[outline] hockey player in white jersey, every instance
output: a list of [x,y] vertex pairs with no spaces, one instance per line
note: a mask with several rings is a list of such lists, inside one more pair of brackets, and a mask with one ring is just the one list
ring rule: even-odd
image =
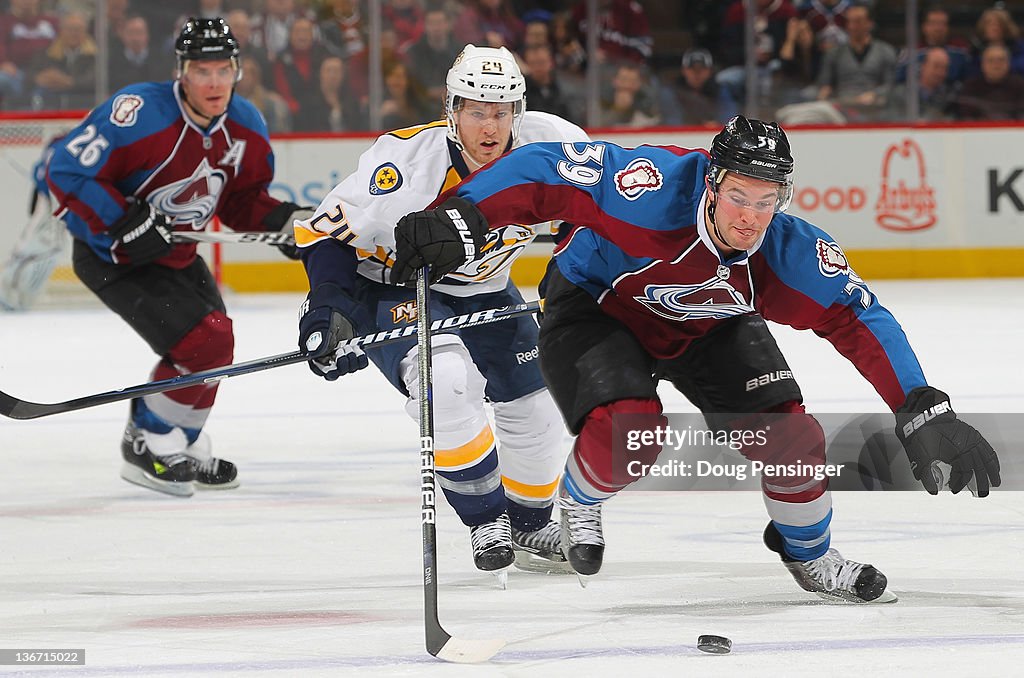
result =
[[[508,49],[466,46],[447,74],[446,119],[383,134],[360,158],[357,170],[329,193],[310,220],[295,222],[295,235],[311,285],[300,322],[300,348],[315,350],[318,337],[326,337],[332,348],[352,336],[407,326],[416,320],[413,290],[389,284],[395,248],[394,226],[403,215],[422,209],[472,171],[519,145],[537,141],[587,141],[584,130],[556,116],[525,110],[525,81]],[[470,530],[475,566],[502,575],[511,565],[556,570],[563,566],[558,525],[550,520],[561,468],[567,455],[564,425],[540,375],[537,356],[538,327],[532,316],[433,337],[433,393],[437,479],[447,499]],[[490,232],[481,257],[432,283],[431,313],[438,318],[524,302],[508,275],[512,262],[536,236],[535,225],[514,225]],[[408,399],[406,411],[418,419],[416,345],[411,340],[371,350],[369,358]],[[367,366],[367,356],[361,352],[331,352],[310,364],[313,372],[330,380]],[[495,424],[492,430],[485,408],[485,400],[492,404]]]

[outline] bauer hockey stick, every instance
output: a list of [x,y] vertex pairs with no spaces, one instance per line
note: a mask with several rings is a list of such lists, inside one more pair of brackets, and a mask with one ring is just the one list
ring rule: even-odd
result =
[[506,644],[504,640],[479,640],[454,638],[441,626],[438,616],[438,589],[436,563],[435,486],[431,360],[431,334],[433,327],[430,321],[428,267],[418,269],[416,285],[417,323],[417,349],[420,446],[421,450],[421,509],[423,566],[425,642],[427,651],[434,656],[454,663],[475,663],[488,660]]
[[[0,391],[0,414],[15,419],[33,419],[78,410],[191,386],[213,383],[228,378],[307,361],[318,356],[314,353],[294,351],[156,381],[146,383],[57,403],[38,403],[19,399]],[[505,320],[542,311],[542,300],[506,307],[501,307],[440,319],[431,323],[431,332],[466,328]],[[375,347],[413,337],[417,332],[418,324],[353,338],[341,344],[346,346]]]
[[295,241],[292,233],[288,231],[272,232],[256,232],[196,231],[192,232],[184,231],[173,231],[171,235],[173,243],[192,242],[224,244],[247,243],[256,243],[276,246],[283,245],[294,245]]

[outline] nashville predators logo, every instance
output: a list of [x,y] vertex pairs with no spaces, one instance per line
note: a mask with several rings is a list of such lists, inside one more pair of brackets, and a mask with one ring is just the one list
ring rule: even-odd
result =
[[406,301],[390,309],[392,314],[392,320],[394,324],[414,322],[417,316],[416,305],[415,301]]
[[372,195],[381,195],[389,193],[399,188],[403,182],[402,176],[395,165],[391,163],[385,163],[377,168],[374,172],[369,187],[369,193]]

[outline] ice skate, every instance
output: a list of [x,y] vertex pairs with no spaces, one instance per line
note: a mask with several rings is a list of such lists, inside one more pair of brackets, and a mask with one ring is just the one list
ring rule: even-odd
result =
[[778,554],[793,577],[804,590],[817,594],[821,598],[834,602],[838,600],[855,603],[888,603],[897,601],[897,596],[886,590],[887,579],[881,572],[871,565],[845,559],[836,549],[830,549],[822,556],[812,561],[798,561],[788,557],[783,548],[783,538],[772,522],[764,531],[764,542],[769,549]]
[[193,482],[196,478],[196,468],[194,460],[184,453],[184,444],[180,452],[170,451],[166,454],[155,454],[147,440],[147,433],[136,427],[133,423],[129,422],[124,432],[121,445],[122,455],[124,460],[120,474],[123,479],[134,484],[174,496],[187,497],[193,495]]
[[202,490],[219,490],[232,489],[238,487],[237,468],[232,462],[212,456],[210,439],[205,432],[201,432],[197,440],[186,448],[185,454],[192,458],[196,467],[195,488]]
[[474,526],[470,528],[474,562],[478,569],[495,574],[502,589],[506,589],[508,569],[512,566],[515,559],[511,535],[511,530],[507,514],[502,513],[495,521]]
[[586,587],[587,577],[597,574],[602,566],[604,549],[604,544],[601,513],[601,503],[590,505],[580,503],[562,491],[557,501],[561,515],[561,539],[563,552],[572,568],[579,575],[581,586]]
[[549,521],[546,525],[536,531],[526,532],[512,528],[511,533],[515,557],[515,567],[520,570],[548,574],[568,574],[574,572],[562,552],[561,541],[561,527],[559,523],[554,521]]

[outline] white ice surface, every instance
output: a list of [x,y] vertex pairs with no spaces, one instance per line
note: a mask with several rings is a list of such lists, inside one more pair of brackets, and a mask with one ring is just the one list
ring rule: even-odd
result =
[[[886,573],[901,602],[885,606],[828,606],[801,591],[759,538],[766,518],[757,492],[625,492],[605,507],[606,567],[584,590],[573,577],[512,573],[505,592],[471,565],[467,531],[446,506],[439,513],[440,620],[454,636],[508,639],[509,645],[488,664],[471,667],[443,664],[423,651],[417,429],[402,411],[403,400],[373,368],[328,385],[300,364],[225,381],[208,427],[216,453],[240,465],[241,488],[176,500],[120,481],[118,441],[127,410],[121,403],[33,421],[0,420],[0,648],[85,648],[85,667],[0,668],[0,675],[145,676],[540,676],[707,675],[712,676],[1019,675],[1024,657],[1024,492],[996,492],[987,499],[916,493],[836,493],[832,543],[849,557],[873,563]],[[1024,412],[1018,354],[1024,342],[1024,280],[875,283],[873,288],[904,325],[932,383],[948,391],[963,412]],[[50,403],[144,382],[153,361],[149,349],[106,309],[0,314],[0,389],[19,398]],[[780,342],[802,386],[809,410],[821,412],[884,411],[879,397],[827,343],[809,334],[777,328]],[[298,295],[229,298],[239,361],[289,351],[295,342]],[[703,655],[694,646],[700,633],[724,634],[735,642],[730,656]],[[668,411],[693,411],[681,397],[663,388]]]

